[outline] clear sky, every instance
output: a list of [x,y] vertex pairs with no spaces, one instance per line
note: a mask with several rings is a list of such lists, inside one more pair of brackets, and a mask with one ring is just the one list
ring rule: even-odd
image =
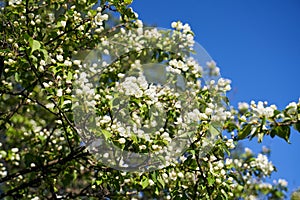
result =
[[[196,36],[196,41],[200,43],[217,63],[221,70],[222,76],[232,80],[232,91],[228,95],[232,105],[236,106],[239,101],[249,102],[253,100],[257,101],[262,100],[277,105],[279,109],[283,109],[291,101],[298,101],[300,94],[300,0],[294,0],[201,0],[135,0],[132,6],[139,16],[145,23],[169,29],[171,22],[179,20],[190,24]],[[256,140],[250,143],[245,140],[244,145],[252,148],[255,152],[259,152],[263,144],[272,149],[270,158],[279,171],[271,178],[285,178],[289,183],[290,192],[300,186],[300,133],[293,131],[291,135],[291,145],[278,138],[265,140],[261,146],[256,144]]]

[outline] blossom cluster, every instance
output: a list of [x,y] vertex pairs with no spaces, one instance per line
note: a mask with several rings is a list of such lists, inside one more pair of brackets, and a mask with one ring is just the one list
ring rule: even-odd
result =
[[[174,160],[188,145],[196,138],[191,136],[198,126],[202,126],[199,122],[207,123],[208,127],[211,121],[221,124],[231,117],[231,113],[227,111],[221,99],[226,92],[230,90],[230,81],[219,77],[218,70],[213,61],[207,61],[208,67],[201,65],[185,51],[194,47],[191,38],[187,39],[186,35],[192,35],[188,25],[177,28],[172,33],[154,28],[144,28],[140,24],[138,30],[126,30],[121,28],[119,33],[110,38],[104,38],[98,48],[87,56],[87,62],[79,66],[74,96],[79,99],[74,104],[75,114],[75,120],[79,125],[79,129],[94,129],[89,132],[95,134],[95,129],[101,129],[100,134],[104,131],[105,138],[111,141],[122,149],[127,148],[127,144],[131,144],[128,150],[142,152],[153,151],[155,155],[163,154],[164,161],[170,165],[175,146],[176,148]],[[172,53],[163,55],[168,62],[161,62],[154,60],[152,54],[156,53],[157,49]],[[93,113],[93,106],[99,108],[94,116],[95,121],[87,124],[82,123],[87,117],[84,113]],[[219,132],[216,128],[210,139],[205,139],[206,147],[213,146],[212,138],[216,139]],[[212,93],[206,104],[200,103],[202,101],[200,93]],[[209,68],[218,80],[210,80],[210,75],[203,75],[204,69]],[[115,82],[111,83],[107,75],[114,76]],[[89,140],[95,137],[81,133]],[[144,52],[150,56],[143,57],[139,52]],[[108,158],[106,162],[111,162],[115,159]],[[93,141],[93,149],[98,146]],[[121,159],[123,168],[125,161]],[[102,158],[107,158],[106,152]],[[108,60],[106,55],[111,56]],[[160,73],[161,77],[155,73]],[[200,78],[204,80],[202,84]]]
[[238,105],[238,111],[232,108],[231,113],[237,116],[234,121],[235,125],[240,131],[239,139],[243,139],[246,137],[258,137],[258,141],[262,141],[264,135],[269,135],[272,137],[279,136],[289,142],[290,128],[292,124],[297,131],[298,129],[297,121],[300,119],[299,117],[300,99],[298,103],[294,102],[290,103],[282,112],[278,110],[276,105],[272,105],[268,106],[268,102],[264,102],[260,101],[257,104],[254,100],[249,104],[245,102],[240,102]]
[[[92,1],[53,1],[49,2],[21,1],[14,0],[1,4],[0,16],[3,21],[0,25],[0,38],[1,42],[0,57],[0,134],[0,169],[1,191],[0,198],[29,199],[99,199],[103,198],[126,199],[231,199],[235,198],[260,199],[265,195],[274,199],[284,198],[284,192],[287,188],[287,181],[280,179],[270,183],[264,180],[274,172],[275,167],[267,156],[269,150],[263,149],[262,153],[256,155],[247,147],[243,153],[239,151],[237,140],[255,137],[262,139],[264,135],[279,136],[288,141],[290,127],[300,130],[299,123],[300,103],[292,102],[281,112],[274,105],[268,106],[266,102],[239,103],[237,111],[227,105],[226,92],[231,90],[231,81],[220,76],[220,70],[208,55],[197,52],[199,45],[195,41],[190,25],[178,21],[171,24],[172,30],[146,27],[135,12],[128,5],[131,1],[100,1],[101,8]],[[202,63],[198,56],[206,55],[207,63]],[[222,134],[223,130],[230,132],[232,137],[226,137],[227,133]]]
[[[270,162],[264,152],[266,152],[266,147],[263,147],[263,151],[256,156],[256,158],[254,154],[251,149],[245,147],[244,152],[240,152],[241,154],[239,158],[231,159],[233,158],[226,158],[225,163],[226,167],[229,171],[230,186],[232,190],[236,193],[241,193],[241,196],[246,199],[257,199],[261,198],[263,194],[272,193],[271,191],[277,192],[281,189],[286,191],[287,187],[287,182],[283,179],[279,179],[278,181],[274,180],[273,185],[270,183],[265,181],[265,178],[270,177],[275,170],[275,168],[271,161]],[[255,190],[255,194],[248,195],[246,191],[250,191]],[[244,173],[239,175],[238,170],[243,169]],[[242,186],[240,184],[242,182],[246,184]]]

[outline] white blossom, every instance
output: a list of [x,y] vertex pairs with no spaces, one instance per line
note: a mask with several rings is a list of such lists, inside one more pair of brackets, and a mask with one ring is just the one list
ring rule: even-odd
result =
[[260,154],[258,154],[257,158],[255,159],[257,160],[255,160],[250,163],[251,167],[257,167],[262,170],[263,174],[268,175],[273,171],[274,171],[274,167],[272,163],[270,162],[269,161],[266,155]]
[[119,138],[118,141],[120,144],[124,144],[126,141],[126,139],[124,138]]
[[58,89],[57,92],[57,96],[60,97],[63,95],[63,90],[62,89]]
[[284,179],[279,179],[278,181],[279,185],[281,185],[283,187],[287,187],[288,186],[288,182]]
[[287,111],[287,112],[289,115],[293,115],[297,113],[297,104],[294,102],[289,103],[286,107]]
[[56,58],[59,62],[62,62],[64,59],[65,58],[61,55],[57,55]]
[[155,184],[153,180],[151,179],[149,179],[149,185],[152,186]]
[[245,111],[249,109],[249,104],[245,102],[239,102],[238,105],[238,109],[241,111]]
[[103,25],[103,21],[109,20],[108,19],[108,15],[107,14],[103,14],[100,12],[99,11],[95,17],[95,21],[96,25],[101,26]]

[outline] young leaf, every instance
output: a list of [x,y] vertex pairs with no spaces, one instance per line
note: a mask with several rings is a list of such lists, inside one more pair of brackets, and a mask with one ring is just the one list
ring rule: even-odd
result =
[[165,187],[165,183],[161,176],[160,176],[156,178],[158,179],[157,180],[160,184],[158,185],[161,185],[163,189]]
[[238,135],[237,139],[240,140],[241,140],[247,137],[251,132],[251,124],[248,124],[244,127],[243,128],[238,134]]
[[143,177],[141,184],[142,185],[142,189],[145,189],[149,184],[149,179],[145,177]]
[[112,136],[112,132],[111,134],[110,132],[106,130],[102,130],[102,132],[106,139],[110,138]]
[[40,42],[36,40],[32,39],[34,38],[29,38],[29,45],[31,48],[31,55],[35,50],[39,50],[41,46]]

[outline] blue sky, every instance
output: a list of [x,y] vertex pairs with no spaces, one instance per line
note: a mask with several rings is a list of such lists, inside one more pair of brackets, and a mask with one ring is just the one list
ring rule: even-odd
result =
[[[232,90],[228,95],[232,105],[236,106],[239,101],[249,102],[253,100],[257,101],[262,100],[277,105],[279,109],[283,109],[291,101],[298,101],[300,93],[300,1],[296,0],[253,0],[249,1],[233,0],[187,0],[183,1],[175,0],[135,0],[132,6],[139,16],[145,23],[169,29],[171,22],[179,20],[190,24],[196,36],[196,41],[200,43],[217,63],[221,70],[222,76],[232,80]],[[272,148],[270,158],[279,171],[271,178],[285,178],[289,183],[289,192],[300,186],[300,133],[293,131],[291,135],[291,145],[278,138],[272,139],[266,138],[263,144],[257,145],[256,140],[252,142],[245,141],[244,145],[252,148],[255,152],[259,152],[262,145]]]

